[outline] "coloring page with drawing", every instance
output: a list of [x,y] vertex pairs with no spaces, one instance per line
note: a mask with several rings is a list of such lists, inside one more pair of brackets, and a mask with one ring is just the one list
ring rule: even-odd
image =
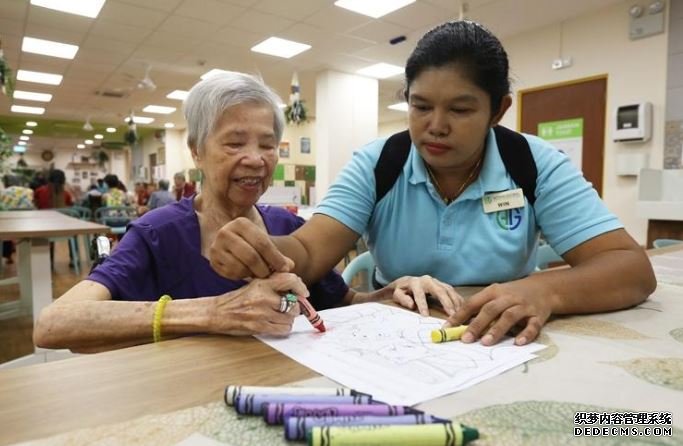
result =
[[432,317],[424,317],[408,310],[376,303],[368,303],[320,311],[328,332],[318,333],[302,315],[295,320],[291,334],[286,338],[257,336],[260,340],[300,363],[341,384],[372,395],[374,399],[391,404],[412,405],[464,389],[536,357],[533,353],[544,348],[542,344],[534,343],[523,346],[514,346],[512,338],[506,338],[494,346],[486,347],[479,343],[467,344],[457,341],[436,344],[431,342],[430,332],[441,327],[443,320]]

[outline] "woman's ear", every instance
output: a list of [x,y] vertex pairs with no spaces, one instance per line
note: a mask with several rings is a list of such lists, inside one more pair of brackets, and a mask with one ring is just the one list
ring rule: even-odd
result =
[[196,146],[190,146],[191,153],[192,157],[195,162],[196,163],[200,161],[200,158],[198,150]]
[[500,106],[498,111],[493,115],[490,126],[493,127],[497,125],[503,117],[504,115],[511,105],[512,99],[510,95],[507,95],[502,98]]

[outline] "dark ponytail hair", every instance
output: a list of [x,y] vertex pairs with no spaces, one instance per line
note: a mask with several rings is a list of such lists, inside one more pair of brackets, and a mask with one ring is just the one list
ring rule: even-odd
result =
[[408,101],[410,85],[425,70],[431,68],[439,68],[450,65],[456,65],[464,70],[464,74],[470,81],[489,94],[492,116],[499,110],[503,97],[510,93],[509,68],[508,57],[500,41],[485,27],[475,22],[469,21],[450,21],[437,26],[426,33],[418,42],[407,61],[405,71],[405,97]]

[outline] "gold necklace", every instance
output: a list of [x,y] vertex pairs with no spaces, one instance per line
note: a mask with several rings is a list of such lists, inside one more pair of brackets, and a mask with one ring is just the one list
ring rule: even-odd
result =
[[461,193],[464,189],[467,186],[482,162],[483,156],[482,156],[473,167],[468,176],[456,193],[453,198],[449,198],[443,191],[438,182],[434,174],[427,163],[425,161],[425,166],[430,178],[434,184],[439,195],[442,198],[446,205],[448,205],[454,201]]

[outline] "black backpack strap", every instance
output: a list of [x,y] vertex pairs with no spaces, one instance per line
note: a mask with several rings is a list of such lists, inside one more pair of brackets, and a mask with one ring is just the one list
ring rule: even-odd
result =
[[391,189],[400,175],[403,168],[409,155],[412,143],[410,138],[409,131],[405,131],[397,133],[388,138],[384,145],[381,153],[374,170],[376,185],[376,196],[375,205],[379,202]]
[[524,195],[532,207],[536,200],[535,192],[538,172],[537,167],[527,140],[523,135],[502,126],[495,126],[494,131],[499,151],[502,160],[508,172],[515,183],[522,188]]

